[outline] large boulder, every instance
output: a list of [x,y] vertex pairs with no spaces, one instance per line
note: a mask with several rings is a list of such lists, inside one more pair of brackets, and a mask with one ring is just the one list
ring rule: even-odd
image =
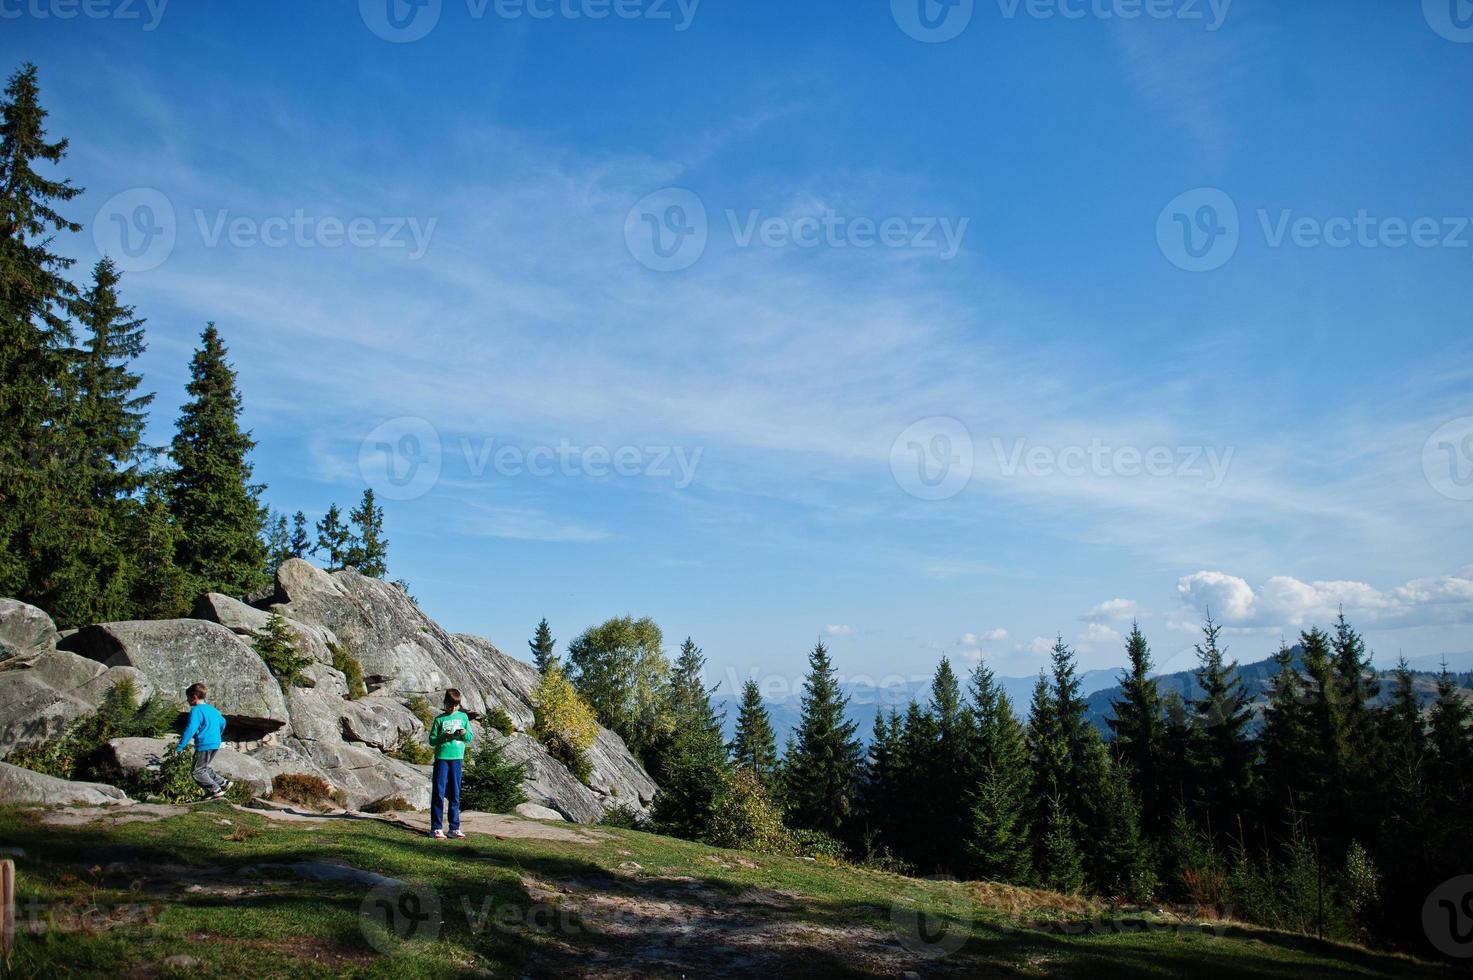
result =
[[16,749],[38,745],[62,734],[79,719],[96,710],[105,696],[120,680],[131,680],[140,702],[154,692],[152,686],[135,668],[106,666],[66,651],[51,650],[29,659],[11,658],[0,669],[0,757]]
[[5,763],[0,763],[0,804],[35,804],[52,805],[85,804],[89,805],[126,804],[131,802],[123,791],[109,785],[70,781],[38,773]]
[[580,782],[566,768],[551,757],[540,743],[530,736],[520,733],[505,737],[493,732],[483,736],[504,743],[504,759],[525,764],[527,775],[522,787],[530,803],[555,810],[570,822],[597,823],[611,803]]
[[[173,742],[164,738],[113,738],[104,750],[106,760],[112,762],[126,776],[146,770],[158,770]],[[246,754],[222,747],[211,761],[211,766],[221,777],[247,785],[258,795],[268,793],[271,788],[271,774],[263,764]]]
[[[192,614],[194,618],[217,623],[249,641],[265,632],[271,613],[218,593],[206,593],[196,600]],[[330,666],[333,661],[331,647],[338,640],[331,630],[318,626],[311,626],[283,616],[287,629],[292,633],[296,652],[319,663]]]
[[224,626],[207,621],[186,619],[111,623],[89,626],[62,641],[63,648],[111,667],[124,666],[138,669],[162,695],[184,705],[186,689],[195,682],[207,683],[211,701],[227,718],[227,739],[238,742],[253,741],[284,728],[290,719],[280,686],[251,646]]
[[393,749],[404,738],[417,736],[425,730],[422,721],[404,705],[389,697],[370,696],[356,701],[347,702],[341,709],[341,726],[344,739],[387,751]]
[[11,658],[33,656],[54,648],[58,641],[58,633],[52,619],[43,610],[11,598],[0,598],[0,662]]
[[370,803],[399,796],[416,809],[427,809],[429,805],[431,770],[430,766],[417,766],[395,759],[375,750],[353,745],[317,742],[304,743],[308,757],[328,782],[344,792],[350,808],[359,809]]
[[347,704],[348,686],[342,673],[330,667],[314,664],[303,669],[303,675],[312,683],[311,687],[289,687],[286,693],[286,700],[291,732],[294,737],[303,741],[342,741],[342,714]]

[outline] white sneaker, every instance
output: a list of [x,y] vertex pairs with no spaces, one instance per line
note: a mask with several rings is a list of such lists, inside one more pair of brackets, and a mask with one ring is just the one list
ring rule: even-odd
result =
[[446,834],[441,830],[434,830],[431,835],[433,839],[442,840],[446,839]]

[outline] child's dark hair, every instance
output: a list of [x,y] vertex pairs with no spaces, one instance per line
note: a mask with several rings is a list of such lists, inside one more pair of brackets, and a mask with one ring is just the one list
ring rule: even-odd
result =
[[452,688],[445,691],[444,704],[447,708],[455,709],[461,705],[462,697],[461,693],[458,689]]
[[185,693],[187,699],[198,699],[202,701],[207,699],[208,690],[206,685],[202,682],[197,682],[188,687]]

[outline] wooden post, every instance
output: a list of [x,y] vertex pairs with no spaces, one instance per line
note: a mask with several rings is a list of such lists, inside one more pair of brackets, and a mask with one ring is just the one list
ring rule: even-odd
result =
[[15,908],[15,868],[13,860],[0,860],[0,952],[7,960],[14,944]]

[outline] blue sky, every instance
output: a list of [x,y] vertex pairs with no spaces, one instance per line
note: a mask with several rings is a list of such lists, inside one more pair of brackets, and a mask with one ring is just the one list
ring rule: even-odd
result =
[[1204,607],[1228,624],[1232,654],[1252,660],[1343,604],[1379,657],[1473,650],[1473,375],[1468,326],[1473,302],[1473,34],[1467,4],[1154,0],[809,3],[619,0],[224,5],[0,0],[0,53],[39,64],[52,133],[73,140],[65,171],[88,190],[70,209],[89,228],[69,246],[82,263],[122,252],[126,295],[149,320],[146,383],[160,394],[151,436],[167,441],[198,330],[214,319],[232,347],[269,503],[313,516],[374,484],[385,497],[392,566],[438,620],[516,652],[544,614],[562,642],[610,614],[653,615],[673,645],[689,633],[707,650],[713,679],[797,684],[808,647],[824,636],[846,676],[927,675],[942,653],[1013,676],[1038,670],[1042,639],[1063,634],[1088,668],[1120,663],[1120,633],[1138,616],[1164,670],[1183,669]]

